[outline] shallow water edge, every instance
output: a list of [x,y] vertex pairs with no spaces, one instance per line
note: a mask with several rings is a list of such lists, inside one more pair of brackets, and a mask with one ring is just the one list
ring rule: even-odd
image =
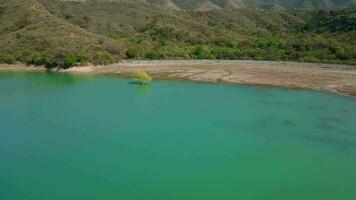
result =
[[[132,73],[138,70],[146,70],[155,80],[185,80],[197,82],[233,84],[257,86],[262,86],[301,89],[309,89],[335,93],[352,98],[356,98],[356,66],[324,64],[286,62],[244,61],[128,61],[104,66],[89,66],[74,67],[66,70],[58,69],[51,70],[51,72],[55,72],[75,74],[99,74],[116,75],[122,77],[130,77]],[[35,67],[20,65],[1,65],[0,71],[27,72],[42,72],[47,70],[43,67]]]

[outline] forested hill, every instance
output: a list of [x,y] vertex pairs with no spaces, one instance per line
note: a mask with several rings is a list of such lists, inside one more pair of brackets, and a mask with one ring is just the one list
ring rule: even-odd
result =
[[347,9],[331,11],[311,10],[291,10],[229,9],[216,9],[209,11],[186,11],[179,9],[168,9],[164,6],[144,2],[143,0],[99,0],[77,1],[49,0],[0,0],[0,62],[13,63],[17,61],[37,65],[69,67],[76,64],[91,62],[95,64],[103,64],[115,62],[121,59],[233,59],[256,60],[282,60],[356,64],[356,9]]
[[[313,9],[335,9],[355,7],[356,5],[356,0],[169,0],[172,2],[182,8],[189,9],[204,9],[205,5],[213,4],[221,8],[251,8],[268,9],[272,8],[281,9],[298,9],[302,8]],[[153,0],[151,1],[157,1]]]
[[[193,10],[207,10],[223,8],[232,9],[241,8],[264,9],[319,9],[330,10],[335,9],[356,8],[356,0],[131,0],[134,1],[138,1],[144,3],[150,3],[172,7],[170,8]],[[100,0],[103,1],[121,1],[119,0]],[[91,0],[76,0],[79,1],[93,1]],[[73,0],[63,0],[66,1],[75,1]]]

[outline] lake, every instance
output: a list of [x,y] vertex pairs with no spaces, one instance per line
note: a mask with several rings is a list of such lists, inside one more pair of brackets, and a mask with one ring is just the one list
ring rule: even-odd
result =
[[0,200],[115,200],[119,199],[130,200],[216,200],[249,199],[274,200],[356,199],[356,100],[331,94],[314,91],[215,84],[205,84],[174,81],[154,81],[149,85],[142,86],[125,79],[112,76],[90,76],[49,73],[0,73]]

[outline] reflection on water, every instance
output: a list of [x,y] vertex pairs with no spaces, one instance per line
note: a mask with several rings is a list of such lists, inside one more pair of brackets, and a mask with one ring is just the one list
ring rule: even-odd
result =
[[150,90],[150,85],[149,84],[145,84],[143,85],[139,85],[137,88],[137,93],[140,94],[144,94],[149,92]]
[[[4,73],[0,73],[0,81],[5,81],[11,79],[16,79],[16,85],[27,84],[31,84],[31,89],[39,89],[54,88],[72,85],[77,83],[80,82],[93,80],[95,76],[87,75],[80,75],[68,74],[64,73],[59,76],[57,72],[45,71],[47,72],[35,72],[31,73],[13,72],[15,73],[8,72]],[[31,81],[28,80],[29,77],[32,77]]]
[[85,75],[63,74],[59,76],[56,72],[52,72],[48,71],[47,73],[46,71],[46,78],[40,78],[35,81],[33,86],[36,87],[40,88],[49,89],[55,88],[68,86],[86,81],[94,80],[94,76],[89,75]]

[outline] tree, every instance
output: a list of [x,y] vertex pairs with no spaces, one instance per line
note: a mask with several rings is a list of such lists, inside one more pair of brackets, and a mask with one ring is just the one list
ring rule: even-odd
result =
[[146,84],[150,82],[151,82],[152,79],[147,72],[140,70],[141,71],[137,71],[132,74],[132,79],[133,79],[137,82],[141,84]]

